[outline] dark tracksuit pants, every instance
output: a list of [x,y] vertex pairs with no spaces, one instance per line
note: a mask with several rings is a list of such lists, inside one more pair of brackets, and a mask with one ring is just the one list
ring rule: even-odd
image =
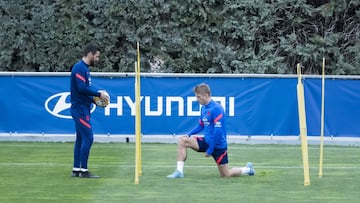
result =
[[74,121],[75,122],[76,134],[76,139],[74,149],[74,163],[73,167],[78,168],[87,169],[88,159],[90,151],[93,141],[93,134],[92,127],[90,121],[90,110],[88,107],[81,105],[73,105],[71,109],[71,113]]

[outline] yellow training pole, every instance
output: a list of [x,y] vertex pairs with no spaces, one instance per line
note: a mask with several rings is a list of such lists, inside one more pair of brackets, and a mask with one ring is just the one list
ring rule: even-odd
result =
[[138,138],[139,152],[138,158],[139,158],[139,166],[138,172],[140,177],[142,174],[142,151],[141,128],[141,112],[140,107],[141,97],[141,93],[140,88],[141,90],[140,75],[140,71],[141,73],[140,66],[140,46],[138,41],[137,43],[137,64],[138,72],[137,70],[138,91],[138,97],[137,95],[138,101],[138,114],[137,112],[138,118],[138,136],[139,134]]
[[323,175],[323,151],[324,133],[324,97],[325,91],[324,93],[325,87],[325,57],[323,57],[322,66],[322,92],[321,109],[321,125],[320,142],[320,155],[319,172],[319,177],[322,177]]
[[305,105],[304,92],[304,88],[301,79],[301,70],[300,65],[298,62],[297,67],[298,80],[297,89],[298,104],[299,120],[300,134],[301,140],[302,156],[303,160],[304,174],[304,186],[308,186],[312,183],[310,183],[309,170],[308,153],[307,140],[307,133],[306,120]]
[[139,43],[137,43],[137,63],[135,63],[135,106],[136,110],[135,117],[135,134],[136,138],[135,155],[135,181],[134,179],[135,184],[139,184],[139,175],[140,177],[142,172],[141,169],[141,121],[140,100],[140,58]]

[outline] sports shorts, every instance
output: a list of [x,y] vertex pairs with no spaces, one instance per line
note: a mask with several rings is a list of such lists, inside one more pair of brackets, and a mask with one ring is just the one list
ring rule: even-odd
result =
[[[228,163],[228,159],[227,148],[221,149],[219,149],[215,148],[213,152],[212,156],[217,164],[219,165],[222,164],[226,164]],[[209,147],[209,146],[205,141],[203,137],[196,137],[199,148],[198,152],[206,152],[206,151]]]

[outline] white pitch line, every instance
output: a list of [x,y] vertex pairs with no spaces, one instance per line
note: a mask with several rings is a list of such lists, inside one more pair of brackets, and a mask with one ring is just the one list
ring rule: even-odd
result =
[[[261,145],[241,145],[237,146],[231,145],[227,148],[229,149],[231,154],[232,149],[233,150],[242,150],[246,149],[259,150],[259,151],[264,150],[266,151],[271,150],[292,150],[297,149],[301,150],[301,146],[284,146],[278,145],[278,147],[264,147]],[[118,148],[122,149],[126,148],[133,149],[135,148],[135,145],[132,143],[128,144],[125,144],[114,146],[112,144],[106,145],[99,145],[95,144],[92,148],[107,148],[105,149],[114,148]],[[330,151],[334,150],[339,151],[360,151],[360,147],[351,147],[325,146],[324,149]],[[7,145],[2,144],[2,146],[11,146],[12,148],[17,147],[28,147],[45,148],[49,148],[49,146],[47,145],[42,145],[38,143],[32,145],[30,144],[18,144],[10,143]],[[141,149],[158,150],[162,150],[161,144],[143,144]],[[315,147],[309,146],[308,149],[311,150],[319,150],[319,147]],[[176,150],[176,146],[174,143],[174,150]],[[72,144],[71,147],[73,147]]]
[[[71,167],[71,164],[53,163],[0,163],[0,166],[67,166]],[[255,165],[255,168],[266,169],[301,169],[304,167],[300,166],[277,166]],[[109,164],[105,165],[101,164],[91,164],[91,166],[100,168],[103,167],[122,167],[131,168],[135,167],[135,165],[127,164]],[[356,169],[360,169],[360,166],[327,166],[326,169],[351,169],[349,170]],[[141,166],[148,168],[167,168],[174,167],[174,165],[158,165],[148,164],[144,164]],[[217,166],[213,165],[213,166],[209,165],[186,165],[187,168],[214,168]],[[319,168],[317,167],[311,167],[309,168],[315,169]]]

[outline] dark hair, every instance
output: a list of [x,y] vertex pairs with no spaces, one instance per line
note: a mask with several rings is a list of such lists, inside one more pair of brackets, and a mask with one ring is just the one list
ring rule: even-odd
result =
[[100,51],[100,49],[97,45],[93,43],[89,43],[88,46],[87,44],[83,51],[83,56],[87,56],[89,52],[90,54],[90,51],[93,55],[94,54],[98,51]]

